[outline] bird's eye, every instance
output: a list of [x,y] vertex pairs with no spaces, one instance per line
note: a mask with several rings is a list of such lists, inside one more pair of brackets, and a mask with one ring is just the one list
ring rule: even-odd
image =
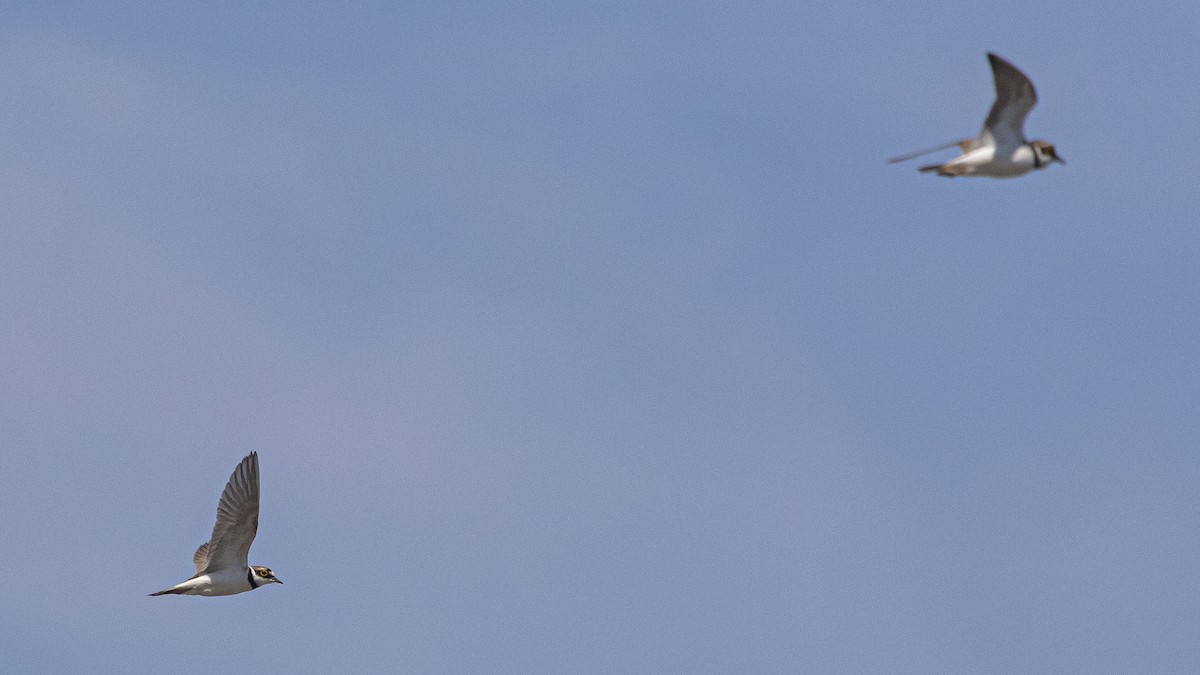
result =
[[270,573],[270,570],[264,569],[260,569],[258,572],[259,576],[264,577],[264,578],[269,577]]

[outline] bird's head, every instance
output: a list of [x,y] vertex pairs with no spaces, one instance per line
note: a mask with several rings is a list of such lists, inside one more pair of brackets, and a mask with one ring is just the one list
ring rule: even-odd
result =
[[271,569],[263,566],[251,566],[254,575],[258,581],[255,583],[258,585],[264,585],[268,583],[283,583],[273,573]]
[[1056,154],[1055,146],[1048,142],[1040,140],[1034,140],[1029,143],[1038,158],[1041,169],[1053,162],[1061,163],[1065,165],[1065,161]]

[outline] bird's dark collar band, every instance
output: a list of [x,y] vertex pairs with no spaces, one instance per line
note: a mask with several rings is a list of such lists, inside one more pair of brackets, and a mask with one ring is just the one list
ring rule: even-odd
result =
[[254,571],[252,567],[248,569],[248,581],[252,589],[257,588],[254,577]]
[[1030,148],[1033,153],[1034,168],[1041,168],[1043,162],[1040,160],[1038,152],[1036,147],[1031,144],[1027,144]]

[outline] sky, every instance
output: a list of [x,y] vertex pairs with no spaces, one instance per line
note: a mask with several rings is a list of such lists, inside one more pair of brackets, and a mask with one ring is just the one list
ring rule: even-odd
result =
[[[0,27],[0,565],[0,671],[49,673],[336,672],[487,673],[1160,673],[1200,671],[1200,490],[1200,189],[1196,39],[1200,9],[1177,3],[1078,7],[1020,0],[1004,3],[413,3],[34,3],[6,8]],[[1066,163],[1013,180],[943,179],[886,158],[976,133],[994,96],[985,52],[1002,54],[1034,79],[1040,96],[1026,133],[1054,142]],[[146,597],[192,575],[191,554],[210,534],[220,491],[239,460],[253,449],[262,461],[261,527],[250,556],[285,582],[224,598]]]

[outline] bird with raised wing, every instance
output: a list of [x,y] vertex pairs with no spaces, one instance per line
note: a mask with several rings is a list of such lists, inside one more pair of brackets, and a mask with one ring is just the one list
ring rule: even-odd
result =
[[1021,176],[1035,169],[1043,169],[1053,162],[1066,164],[1056,153],[1054,145],[1042,140],[1026,141],[1024,133],[1024,121],[1037,102],[1037,94],[1030,79],[1009,62],[993,53],[987,53],[993,71],[996,97],[981,131],[977,136],[889,159],[889,163],[900,162],[944,149],[957,146],[963,154],[947,162],[919,167],[921,172],[936,172],[941,176],[983,176],[1001,178]]
[[193,558],[197,574],[177,585],[149,595],[154,596],[170,594],[216,596],[231,595],[249,591],[271,583],[282,583],[268,567],[248,565],[248,552],[257,532],[259,516],[259,466],[257,452],[251,452],[239,464],[232,474],[221,496],[217,511],[217,520],[210,540],[198,547]]

